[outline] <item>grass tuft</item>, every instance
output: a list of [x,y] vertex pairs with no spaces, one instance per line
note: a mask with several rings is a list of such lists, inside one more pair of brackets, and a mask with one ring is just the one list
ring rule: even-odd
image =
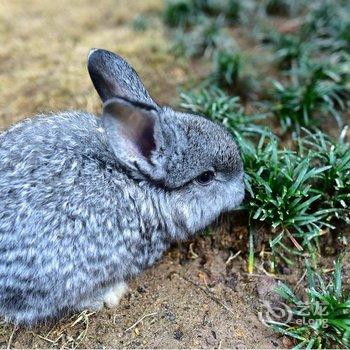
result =
[[304,301],[295,294],[287,285],[280,283],[277,292],[280,296],[290,304],[291,320],[284,324],[273,322],[269,324],[277,331],[295,339],[296,344],[295,348],[317,349],[324,348],[349,348],[350,344],[350,294],[342,286],[342,261],[339,257],[334,265],[334,271],[332,279],[328,284],[318,271],[313,270],[308,262],[306,262],[307,276],[306,300]]
[[298,36],[291,34],[282,34],[275,32],[272,35],[271,40],[274,47],[274,58],[280,68],[285,69],[291,69],[296,63],[309,55],[310,47],[310,43],[304,41]]
[[312,186],[314,180],[327,170],[327,167],[316,167],[312,165],[312,157],[301,158],[297,153],[279,148],[278,140],[274,137],[262,136],[257,146],[247,142],[240,142],[246,175],[246,188],[250,196],[246,201],[246,207],[249,213],[251,221],[260,221],[271,227],[274,233],[270,241],[270,246],[273,251],[279,248],[285,250],[285,240],[292,242],[293,252],[297,254],[305,248],[310,246],[313,240],[321,235],[321,227],[329,225],[325,222],[329,210],[312,207],[321,197]]
[[232,47],[233,42],[229,37],[224,27],[224,18],[220,17],[213,19],[203,17],[201,24],[197,26],[191,31],[187,32],[182,29],[178,29],[175,33],[173,49],[174,55],[192,57],[198,58],[204,56],[210,58],[217,49],[228,48]]
[[197,5],[198,9],[202,11],[209,16],[218,17],[216,16],[224,15],[226,20],[230,23],[235,23],[239,21],[242,9],[242,5],[241,1],[237,0],[194,0]]
[[286,85],[274,80],[273,87],[272,98],[275,102],[273,108],[273,112],[282,127],[282,132],[289,130],[296,131],[299,135],[301,127],[311,128],[319,125],[322,119],[332,116],[336,121],[338,126],[342,126],[343,122],[341,112],[347,108],[347,101],[350,95],[350,60],[348,55],[343,56],[334,56],[334,62],[316,62],[308,60],[302,60],[294,70],[290,72],[290,81]]
[[350,194],[349,190],[350,186],[350,149],[349,144],[345,138],[347,127],[342,132],[337,141],[332,140],[329,136],[319,131],[315,133],[305,130],[306,136],[300,140],[302,151],[308,150],[309,153],[314,160],[313,163],[319,166],[328,168],[320,176],[315,186],[322,197],[322,208],[336,209],[332,213],[336,219],[344,220],[348,225],[350,222]]
[[327,0],[323,1],[315,2],[314,8],[309,12],[301,29],[300,35],[304,41],[310,40],[314,42],[315,48],[319,51],[335,52],[344,51],[350,52],[349,32],[348,31],[350,24],[349,12],[350,10],[350,3],[347,1],[336,1]]
[[266,119],[266,115],[247,115],[240,103],[239,97],[227,95],[224,91],[215,87],[213,88],[204,88],[196,92],[185,92],[181,93],[181,107],[191,112],[203,115],[216,122],[223,124],[234,136],[239,137],[243,135],[258,135],[266,133],[266,128],[255,123],[260,120]]
[[171,27],[186,27],[194,24],[197,20],[196,12],[196,8],[193,1],[181,0],[168,0],[165,4],[163,15],[163,19],[166,24]]

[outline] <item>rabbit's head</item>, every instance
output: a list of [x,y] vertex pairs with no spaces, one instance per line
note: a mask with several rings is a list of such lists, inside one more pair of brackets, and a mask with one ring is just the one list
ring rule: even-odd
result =
[[114,151],[116,159],[134,179],[140,181],[140,186],[146,187],[159,195],[159,205],[163,205],[173,222],[187,232],[192,233],[203,228],[218,217],[220,213],[234,208],[240,204],[244,196],[243,167],[238,148],[231,135],[222,127],[203,117],[187,113],[177,112],[168,107],[160,107],[152,99],[140,80],[136,72],[119,56],[108,51],[99,49],[91,51],[88,60],[88,69],[94,85],[104,104],[102,120],[110,146]]

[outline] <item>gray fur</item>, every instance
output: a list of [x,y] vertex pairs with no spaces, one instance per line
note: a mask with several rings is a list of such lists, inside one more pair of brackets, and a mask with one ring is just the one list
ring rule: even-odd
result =
[[123,58],[116,54],[103,49],[91,49],[88,59],[88,70],[94,85],[103,102],[116,96],[133,99],[134,100],[156,106],[155,102],[152,99],[139,78],[136,72]]
[[[115,98],[107,101],[102,119],[84,112],[68,112],[38,117],[21,122],[0,134],[0,313],[6,320],[19,324],[32,325],[38,322],[89,306],[89,300],[100,300],[99,295],[138,273],[155,262],[173,241],[186,239],[215,220],[220,213],[233,209],[242,201],[244,192],[242,163],[236,145],[229,134],[219,126],[199,116],[176,112],[168,107],[158,107],[151,99],[131,67],[119,57],[98,49],[89,56],[89,67],[100,60],[93,55],[100,55],[104,58],[103,73],[107,77],[111,68],[122,67],[104,89],[106,96]],[[138,124],[146,131],[153,130],[154,146],[147,150],[153,144],[144,142],[145,133],[138,133],[131,121],[149,117],[149,122]],[[201,185],[195,181],[195,177],[210,169],[216,169],[216,179],[208,185]],[[113,96],[115,91],[123,91],[123,99]],[[106,83],[101,78],[93,84],[98,85]],[[105,63],[112,59],[108,69]],[[127,119],[131,114],[137,119]]]

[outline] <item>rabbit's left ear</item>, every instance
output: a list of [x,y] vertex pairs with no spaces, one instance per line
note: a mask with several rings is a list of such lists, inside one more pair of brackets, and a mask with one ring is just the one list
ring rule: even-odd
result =
[[131,165],[135,162],[141,164],[149,163],[152,153],[156,149],[155,132],[155,123],[157,116],[157,112],[152,106],[127,100],[123,98],[114,98],[107,101],[104,105],[102,118],[105,131],[110,145],[116,156],[122,163]]
[[159,107],[152,99],[142,83],[137,73],[123,58],[118,55],[103,49],[92,49],[89,54],[88,59],[88,70],[93,83],[103,102],[104,102],[115,97],[123,97],[130,100],[148,104],[155,108]]

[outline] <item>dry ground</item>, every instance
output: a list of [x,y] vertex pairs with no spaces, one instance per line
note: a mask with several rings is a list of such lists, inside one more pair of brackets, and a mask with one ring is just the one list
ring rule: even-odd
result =
[[[240,255],[228,261],[229,257],[245,248],[245,232],[236,228],[235,221],[228,229],[217,232],[211,237],[200,237],[192,244],[185,244],[172,249],[161,262],[130,283],[130,291],[115,310],[108,310],[95,314],[87,312],[62,320],[58,324],[41,326],[31,330],[15,329],[10,325],[3,325],[0,331],[0,346],[20,348],[56,347],[103,348],[117,347],[172,348],[254,347],[265,348],[281,346],[281,340],[259,322],[256,315],[259,307],[257,289],[267,282],[262,276],[248,278],[245,274],[245,262]],[[194,67],[189,68],[184,61],[175,60],[168,51],[169,45],[159,18],[163,0],[104,0],[100,1],[76,0],[51,1],[47,0],[17,1],[0,0],[0,130],[24,118],[40,112],[70,109],[80,109],[100,113],[100,102],[89,79],[86,69],[86,56],[91,47],[101,47],[115,51],[127,58],[140,74],[151,93],[161,103],[177,101],[177,85],[188,78]],[[136,31],[133,24],[141,13],[148,27],[145,31]]]

